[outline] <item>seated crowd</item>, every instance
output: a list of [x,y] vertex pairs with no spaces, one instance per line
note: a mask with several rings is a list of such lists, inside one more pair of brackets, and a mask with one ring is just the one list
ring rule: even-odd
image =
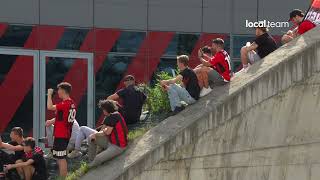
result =
[[[77,109],[75,104],[70,97],[72,89],[71,84],[66,82],[61,83],[57,86],[58,92],[58,97],[63,101],[54,105],[52,101],[53,89],[48,89],[47,106],[48,110],[55,111],[56,117],[46,121],[46,131],[47,137],[40,139],[39,142],[45,142],[50,151],[46,158],[56,158],[59,169],[59,175],[66,178],[67,172],[67,164],[66,157],[70,158],[74,158],[82,156],[81,149],[81,145],[86,139],[89,146],[88,148],[89,166],[94,167],[119,155],[125,150],[128,144],[128,130],[127,125],[134,124],[139,121],[143,105],[147,98],[145,94],[136,87],[135,76],[129,75],[124,78],[124,88],[111,95],[105,99],[99,101],[98,105],[105,117],[103,123],[96,129],[85,126],[80,127],[75,118]],[[215,87],[227,84],[231,81],[233,74],[231,68],[229,53],[224,50],[224,40],[220,38],[212,39],[211,47],[205,46],[198,50],[198,56],[200,64],[193,69],[189,68],[189,57],[186,55],[181,55],[177,57],[177,66],[180,72],[177,76],[171,79],[159,81],[163,89],[168,93],[171,109],[171,115],[175,115],[184,109],[186,104],[193,104],[200,98],[210,93]],[[23,129],[15,126],[10,133],[11,142],[3,143],[0,137],[0,167],[4,167],[3,171],[9,179],[22,179],[29,180],[33,179],[44,180],[48,178],[43,152],[40,148],[36,146],[35,141],[32,137],[23,138]],[[248,69],[250,65],[262,59],[277,49],[277,45],[274,39],[269,35],[267,27],[256,27],[255,32],[256,37],[253,43],[249,42],[240,50],[242,66],[241,72]],[[293,10],[290,14],[290,20],[297,24],[297,28],[286,33],[282,38],[282,42],[285,43],[315,27],[313,23],[304,19],[304,14],[299,10]],[[120,98],[123,105],[117,102]]]

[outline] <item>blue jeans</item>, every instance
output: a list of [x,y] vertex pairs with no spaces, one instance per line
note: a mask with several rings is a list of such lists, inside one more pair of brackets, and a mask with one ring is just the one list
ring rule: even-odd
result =
[[171,84],[168,89],[168,93],[171,109],[173,111],[174,111],[176,107],[180,107],[182,106],[181,101],[183,101],[188,104],[192,104],[196,102],[196,100],[190,95],[186,89],[176,84]]

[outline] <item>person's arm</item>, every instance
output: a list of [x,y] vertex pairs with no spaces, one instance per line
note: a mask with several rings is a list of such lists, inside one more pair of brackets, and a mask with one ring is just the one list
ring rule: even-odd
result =
[[105,134],[103,135],[110,135],[112,133],[113,127],[107,126],[101,131]]
[[250,46],[246,47],[246,48],[248,52],[254,50],[256,50],[258,48],[258,44],[255,42],[253,42]]
[[178,75],[174,78],[168,80],[164,80],[160,81],[160,83],[163,87],[163,85],[169,86],[168,85],[176,83],[182,81],[183,78],[181,74]]
[[29,159],[28,161],[15,164],[11,164],[5,165],[5,170],[8,170],[6,171],[13,169],[27,166],[31,165],[35,162],[34,161],[33,159]]
[[47,109],[52,111],[56,111],[56,107],[57,106],[53,105],[52,99],[53,89],[48,89],[47,102]]
[[48,127],[54,124],[55,122],[55,118],[50,119],[52,120],[47,120],[46,123],[47,128]]
[[10,144],[6,143],[3,143],[1,140],[0,144],[0,148],[5,149],[12,151],[23,151],[24,150],[23,146],[20,145],[14,146]]
[[108,97],[107,96],[107,100],[114,100],[115,101],[119,99],[120,98],[118,94],[116,93],[113,94]]

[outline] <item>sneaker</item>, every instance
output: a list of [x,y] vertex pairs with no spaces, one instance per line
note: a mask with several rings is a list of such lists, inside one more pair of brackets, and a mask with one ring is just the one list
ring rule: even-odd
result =
[[173,116],[184,110],[186,108],[183,106],[179,106],[181,107],[176,107],[175,110],[170,113],[169,112],[169,116]]
[[78,150],[74,150],[66,156],[69,156],[67,157],[71,159],[76,158],[82,156],[82,153]]
[[247,67],[242,68],[242,69],[235,73],[235,75],[239,74],[243,72],[247,72],[247,71],[250,67],[251,65],[248,63]]
[[53,159],[53,155],[51,150],[47,153],[49,154],[44,155],[44,158],[47,159]]
[[203,87],[200,93],[200,97],[206,96],[208,94],[212,91],[211,87],[206,88],[204,87]]

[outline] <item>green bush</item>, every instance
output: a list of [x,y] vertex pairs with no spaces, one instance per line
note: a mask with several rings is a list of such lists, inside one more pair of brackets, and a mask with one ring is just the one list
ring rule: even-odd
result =
[[169,73],[165,72],[160,72],[156,74],[156,83],[152,86],[148,86],[144,84],[140,84],[139,87],[146,93],[148,97],[146,102],[146,106],[145,109],[150,110],[148,111],[152,114],[157,114],[166,113],[170,111],[170,105],[167,92],[163,90],[160,84],[160,81],[163,80],[167,80],[173,78]]

